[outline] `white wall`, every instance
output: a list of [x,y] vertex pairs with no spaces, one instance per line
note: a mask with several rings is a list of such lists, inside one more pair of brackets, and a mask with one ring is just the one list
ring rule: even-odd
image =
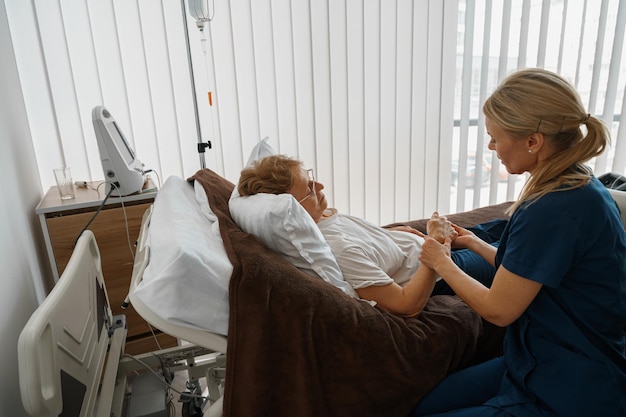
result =
[[[0,416],[20,417],[26,415],[21,403],[18,379],[17,340],[24,325],[45,294],[42,275],[47,259],[43,245],[43,239],[35,209],[42,195],[38,170],[33,150],[11,42],[4,0],[0,0],[0,84],[0,166],[2,178],[0,182],[0,262],[2,266],[0,300],[0,332],[2,339],[0,346],[0,366],[3,376],[0,380]],[[45,279],[51,279],[48,272]]]

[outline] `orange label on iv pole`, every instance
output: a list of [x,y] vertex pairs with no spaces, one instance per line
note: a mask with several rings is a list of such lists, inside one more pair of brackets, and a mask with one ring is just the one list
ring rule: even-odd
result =
[[208,101],[210,106],[212,106],[213,105],[212,92],[208,92]]

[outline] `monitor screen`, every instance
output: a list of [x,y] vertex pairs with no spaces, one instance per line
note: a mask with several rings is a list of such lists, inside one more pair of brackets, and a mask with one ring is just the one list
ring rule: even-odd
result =
[[133,151],[130,147],[124,135],[114,120],[112,123],[118,135],[113,135],[113,138],[117,147],[122,155],[126,163],[129,164],[136,158]]

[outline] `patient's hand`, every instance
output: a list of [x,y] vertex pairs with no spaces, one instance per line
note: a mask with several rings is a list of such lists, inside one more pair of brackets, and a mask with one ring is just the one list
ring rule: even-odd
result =
[[430,219],[427,223],[427,234],[442,244],[448,236],[453,240],[458,236],[457,231],[452,227],[452,223],[444,216],[439,216],[438,212],[434,212]]
[[421,232],[412,227],[404,225],[399,225],[401,226],[397,226],[388,228],[388,230],[401,231],[414,234],[419,236],[424,238],[424,234]]

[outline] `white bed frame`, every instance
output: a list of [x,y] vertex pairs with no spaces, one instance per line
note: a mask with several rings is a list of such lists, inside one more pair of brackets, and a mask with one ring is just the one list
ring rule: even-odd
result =
[[[34,417],[67,415],[85,417],[123,417],[129,390],[132,397],[132,385],[128,374],[148,367],[157,372],[187,370],[189,377],[186,390],[180,397],[180,401],[192,411],[203,410],[204,417],[221,416],[225,370],[226,337],[208,332],[170,323],[155,314],[134,295],[134,290],[141,281],[143,272],[149,261],[149,248],[145,244],[152,210],[151,206],[144,215],[138,241],[129,295],[130,301],[137,312],[150,324],[160,330],[179,339],[179,346],[132,357],[123,353],[127,333],[125,316],[112,316],[101,268],[100,255],[94,235],[87,229],[80,238],[64,272],[52,291],[30,318],[19,337],[18,355],[21,397],[26,412]],[[203,393],[199,383],[202,378],[206,380],[208,400],[199,399],[194,395]]]

